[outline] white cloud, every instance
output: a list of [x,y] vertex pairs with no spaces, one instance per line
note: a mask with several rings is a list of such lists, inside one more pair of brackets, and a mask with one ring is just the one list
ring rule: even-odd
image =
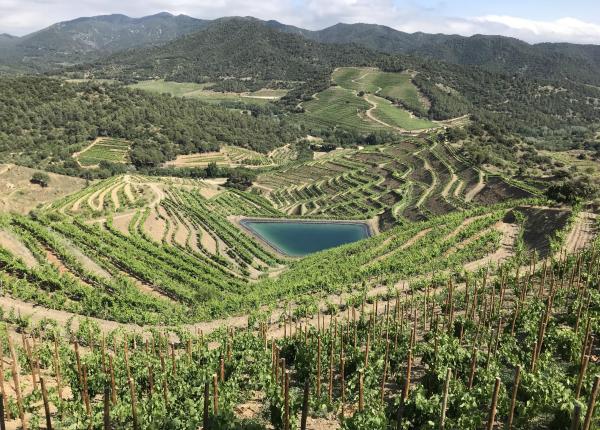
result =
[[559,41],[581,43],[600,43],[600,25],[592,23],[585,22],[576,18],[566,17],[551,21],[539,21],[510,16],[496,15],[488,15],[471,19],[474,25],[473,28],[480,28],[482,33],[491,34],[500,34],[512,36],[525,40],[533,42],[550,41]]
[[253,16],[263,19],[275,19],[285,23],[311,29],[320,29],[338,22],[354,23],[358,22],[382,24],[407,32],[421,32],[469,35],[478,33],[485,34],[498,34],[520,38],[529,42],[556,41],[600,44],[600,25],[573,18],[566,17],[551,21],[542,21],[502,15],[489,15],[473,17],[454,17],[445,15],[452,8],[444,7],[445,2],[414,0],[129,0],[125,3],[121,0],[0,0],[0,33],[5,32],[21,35],[44,27],[56,22],[83,16],[113,13],[121,13],[137,17],[164,11],[187,14],[194,17],[210,19],[225,16]]

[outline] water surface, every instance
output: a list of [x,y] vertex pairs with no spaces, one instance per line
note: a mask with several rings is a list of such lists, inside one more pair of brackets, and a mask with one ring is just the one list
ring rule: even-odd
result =
[[251,220],[247,219],[242,221],[242,225],[266,242],[281,253],[286,255],[295,257],[304,256],[312,253],[361,240],[370,236],[370,229],[366,223],[358,222],[336,222],[320,221],[316,222],[296,221],[279,221]]

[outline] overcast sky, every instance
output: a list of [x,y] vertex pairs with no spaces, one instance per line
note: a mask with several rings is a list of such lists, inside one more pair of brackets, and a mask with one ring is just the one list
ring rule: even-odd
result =
[[425,32],[470,35],[478,33],[513,36],[530,42],[557,41],[600,44],[600,5],[598,0],[519,0],[488,1],[474,0],[437,1],[433,0],[124,0],[0,0],[0,33],[23,35],[57,22],[84,16],[118,13],[139,17],[164,11],[208,19],[226,16],[252,16],[263,19],[275,19],[285,23],[311,29],[320,29],[338,22],[354,23],[361,22],[382,24],[407,32],[421,31]]

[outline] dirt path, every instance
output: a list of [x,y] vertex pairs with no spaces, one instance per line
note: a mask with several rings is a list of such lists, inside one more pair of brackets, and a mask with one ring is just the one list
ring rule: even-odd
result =
[[97,199],[98,199],[101,193],[104,192],[104,189],[100,189],[89,195],[87,199],[87,203],[88,205],[92,210],[99,211],[102,209],[102,204],[97,205],[93,202]]
[[114,216],[113,217],[113,224],[115,228],[125,235],[129,235],[129,225],[137,211],[126,213]]
[[[120,186],[120,184],[116,183],[118,184],[112,184],[102,190],[98,196],[98,205],[96,206],[96,210],[101,211],[104,209],[105,201],[107,198],[107,196],[110,192],[112,197],[112,191]],[[118,202],[118,197],[117,200]]]
[[200,243],[203,248],[211,254],[214,255],[217,253],[218,246],[216,241],[206,230],[199,226],[198,231],[200,235]]
[[121,183],[112,189],[111,194],[111,198],[114,208],[115,212],[116,211],[121,207],[118,194],[125,184]]
[[465,197],[465,201],[468,202],[472,201],[474,197],[478,194],[484,189],[486,185],[483,172],[479,169],[479,180],[476,186],[471,189],[466,193]]
[[574,253],[579,251],[586,247],[588,244],[592,242],[597,232],[596,227],[598,220],[598,215],[587,212],[581,212],[579,215],[567,237],[564,248],[569,253]]
[[446,185],[442,191],[441,194],[444,199],[448,199],[447,198],[451,189],[455,182],[459,179],[457,175],[453,172],[450,180]]
[[365,113],[369,119],[380,124],[384,126],[395,130],[402,133],[412,133],[411,131],[403,129],[399,127],[391,125],[377,118],[373,115],[373,111],[378,108],[378,104],[370,99],[367,95],[363,95],[363,99],[368,102],[371,106]]
[[159,184],[150,182],[146,184],[152,191],[155,195],[155,199],[149,204],[150,207],[157,206],[158,206],[161,201],[166,198],[166,194],[165,193],[161,188]]
[[463,268],[467,271],[474,271],[480,268],[493,264],[497,264],[501,263],[514,255],[514,246],[519,233],[519,226],[516,224],[511,224],[500,222],[494,227],[502,233],[502,237],[500,247],[493,253],[481,259],[465,264]]
[[[407,241],[405,242],[399,247],[385,254],[378,256],[373,262],[380,261],[388,257],[395,252],[404,250],[413,245],[420,239],[430,232],[433,229],[428,228],[420,231]],[[383,247],[391,240],[393,240],[393,236],[385,241],[379,246]]]
[[460,198],[460,194],[464,188],[465,187],[465,183],[463,180],[459,179],[458,185],[456,187],[453,194],[455,198]]
[[164,219],[160,217],[167,215],[160,210],[163,208],[159,207],[153,209],[150,214],[147,218],[143,226],[144,231],[146,232],[151,239],[159,243],[161,242],[166,228],[168,228]]
[[126,182],[125,186],[124,187],[124,192],[130,203],[134,203],[136,199],[132,191],[131,184],[130,182]]
[[92,273],[96,275],[107,279],[111,279],[112,277],[106,270],[101,267],[94,261],[86,255],[77,247],[70,242],[65,239],[61,242],[67,249],[83,266],[87,270]]
[[109,139],[105,137],[97,137],[97,138],[84,148],[80,151],[76,152],[72,154],[72,158],[77,159],[81,154],[90,149],[96,144],[104,140],[105,140]]
[[16,257],[21,259],[25,264],[29,268],[35,267],[39,264],[29,249],[19,240],[17,236],[10,232],[5,230],[0,230],[0,247],[1,247],[7,250]]
[[422,206],[422,205],[435,189],[438,183],[438,179],[437,175],[426,158],[424,158],[424,168],[431,173],[432,177],[432,183],[429,187],[421,196],[417,202],[415,206],[418,208]]
[[89,195],[84,195],[76,201],[73,204],[70,209],[70,212],[78,212],[80,209],[81,205],[83,202],[88,196]]

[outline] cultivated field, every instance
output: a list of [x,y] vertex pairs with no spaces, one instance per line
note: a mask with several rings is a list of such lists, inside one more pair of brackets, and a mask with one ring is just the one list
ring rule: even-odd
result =
[[204,89],[212,84],[207,82],[202,84],[173,82],[161,80],[149,80],[130,85],[131,88],[158,93],[167,93],[177,97],[185,97],[196,98],[211,103],[218,103],[234,101],[255,104],[262,104],[277,100],[286,94],[287,90],[280,90],[262,89],[255,92],[235,93],[223,93]]
[[[47,391],[48,419],[67,427],[99,427],[102,418],[125,428],[135,419],[142,429],[179,419],[197,426],[227,417],[228,422],[274,426],[299,418],[302,401],[313,428],[340,428],[341,423],[383,422],[392,425],[443,418],[450,428],[464,428],[465,407],[469,407],[468,426],[478,428],[487,418],[494,391],[503,399],[490,409],[500,422],[508,420],[514,407],[514,419],[526,429],[531,416],[548,428],[579,400],[593,398],[593,373],[584,367],[590,365],[599,304],[596,293],[598,270],[598,215],[551,207],[514,184],[472,168],[443,144],[412,138],[401,145],[385,145],[359,150],[334,151],[315,161],[289,164],[259,178],[259,192],[223,188],[223,181],[121,175],[101,181],[58,200],[30,216],[16,214],[0,216],[0,304],[8,321],[4,367],[7,418],[11,429],[44,418],[42,392]],[[275,218],[291,216],[358,218],[379,215],[381,232],[374,237],[292,261],[273,254],[232,222],[241,216]],[[516,364],[529,397],[514,396],[513,407],[508,400]],[[469,402],[448,401],[446,415],[437,408],[445,392]],[[555,405],[558,395],[564,396],[566,405]],[[175,406],[193,400],[184,410]]]
[[402,145],[386,145],[351,151],[335,151],[322,158],[300,165],[284,166],[259,176],[255,185],[276,207],[287,214],[317,217],[331,217],[345,219],[364,219],[379,215],[381,227],[385,229],[398,221],[414,221],[427,219],[454,211],[467,209],[482,203],[494,203],[533,196],[530,192],[508,183],[497,177],[486,179],[486,175],[459,158],[449,147],[442,143],[434,143],[418,138],[408,138]]
[[420,95],[417,87],[412,83],[410,74],[406,73],[395,73],[383,72],[377,69],[369,68],[346,67],[337,69],[332,76],[333,81],[344,88],[352,89],[358,92],[361,91],[378,95],[385,98],[390,98],[401,101],[410,106],[418,106],[422,109],[428,108],[428,102],[424,97]]
[[428,107],[428,101],[420,95],[409,74],[401,73],[388,73],[371,68],[360,68],[350,67],[337,69],[333,74],[332,79],[336,86],[314,95],[312,100],[302,103],[306,113],[305,118],[309,124],[344,128],[364,132],[382,130],[404,132],[418,132],[439,127],[440,125],[417,116],[426,114]]
[[249,167],[271,165],[273,164],[273,160],[267,155],[243,148],[230,146],[223,146],[219,152],[202,153],[196,154],[183,155],[179,156],[174,160],[167,162],[165,166],[184,167],[204,167],[213,162],[220,166],[230,167],[243,166]]
[[129,141],[122,139],[99,137],[81,151],[72,155],[79,162],[82,167],[87,167],[91,168],[96,167],[103,161],[114,163],[126,163],[129,158],[129,151],[131,143]]

